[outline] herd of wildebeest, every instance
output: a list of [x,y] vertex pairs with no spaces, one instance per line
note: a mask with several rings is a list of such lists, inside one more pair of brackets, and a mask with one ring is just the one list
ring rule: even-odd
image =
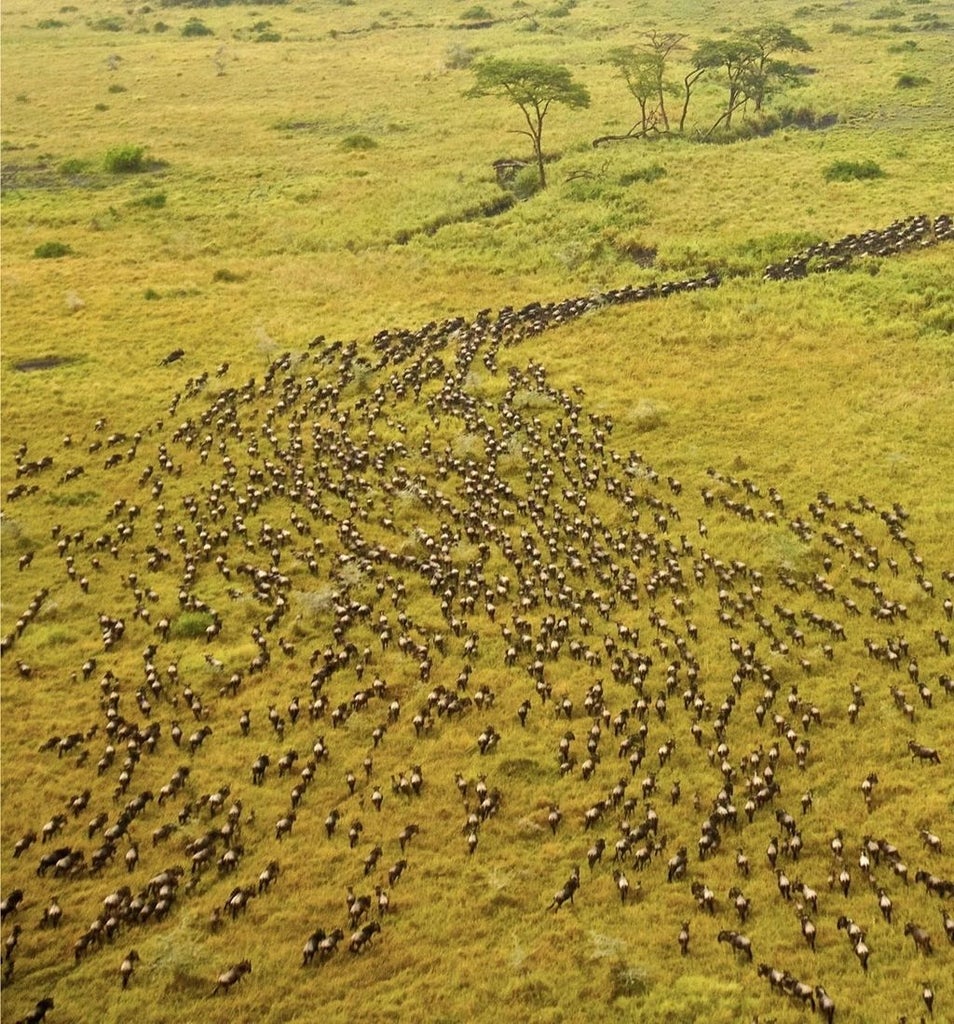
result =
[[[229,363],[187,379],[161,419],[135,429],[104,416],[65,435],[60,451],[35,453],[23,438],[3,513],[28,540],[4,585],[4,694],[65,691],[80,720],[52,721],[31,755],[55,761],[62,796],[26,821],[4,820],[3,977],[10,1005],[36,1005],[23,1021],[40,1021],[55,1006],[35,975],[102,956],[114,958],[118,992],[135,983],[148,933],[189,906],[201,908],[202,928],[215,934],[282,885],[282,842],[302,829],[319,842],[348,844],[352,872],[313,883],[346,895],[339,916],[294,936],[288,965],[309,968],[386,943],[393,891],[412,867],[421,826],[410,819],[395,837],[382,823],[449,794],[460,811],[438,843],[465,864],[492,857],[503,817],[565,843],[566,865],[538,864],[541,888],[520,897],[546,922],[608,892],[625,907],[656,898],[677,908],[671,936],[656,939],[691,959],[701,921],[717,920],[717,940],[782,998],[835,1019],[835,1001],[818,978],[801,979],[750,936],[749,875],[774,874],[781,913],[813,953],[821,931],[867,973],[880,956],[875,921],[904,936],[885,954],[924,957],[921,1006],[935,1014],[936,961],[950,969],[954,929],[947,821],[924,822],[915,834],[874,834],[865,824],[880,808],[881,774],[911,786],[950,787],[948,754],[922,738],[951,735],[950,638],[954,566],[934,564],[918,549],[916,518],[901,501],[819,493],[799,508],[780,486],[711,466],[689,485],[656,470],[640,451],[613,448],[614,419],[588,410],[583,387],[555,388],[542,361],[544,333],[589,311],[719,285],[715,276],[430,323],[417,331],[384,329],[366,345],[315,339],[304,352],[274,357],[261,377],[234,384]],[[816,814],[812,767],[833,716],[864,736],[872,705],[887,707],[897,736],[889,764],[844,764],[858,806],[840,827]],[[951,239],[950,217],[920,217],[809,250],[765,271],[780,280]],[[758,565],[719,552],[718,536],[793,534],[799,562]],[[61,650],[30,643],[65,595],[86,602],[91,632]],[[553,759],[528,770],[552,777],[553,800],[538,808],[521,801],[519,769],[530,733],[545,737]],[[432,777],[429,767],[443,735],[471,738],[457,778]],[[288,788],[287,806],[265,835],[249,840],[258,793]],[[116,500],[79,506],[79,528],[64,528],[50,499],[84,489]],[[226,992],[253,970],[250,956],[208,971],[208,994]],[[679,758],[695,761],[711,788],[683,794]],[[30,959],[35,928],[70,936],[37,962]],[[804,851],[825,851],[827,878],[806,875]],[[19,755],[4,753],[4,791],[17,784]],[[28,579],[32,595],[10,623],[7,608]],[[848,650],[864,658],[864,672],[843,672]],[[175,348],[162,364],[188,363],[188,353]],[[751,839],[770,820],[768,846]],[[535,353],[520,367],[519,345]]]

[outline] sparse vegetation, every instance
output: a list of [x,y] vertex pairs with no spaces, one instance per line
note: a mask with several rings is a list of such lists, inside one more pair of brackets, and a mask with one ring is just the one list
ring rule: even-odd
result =
[[34,257],[38,259],[56,259],[72,254],[72,248],[68,245],[64,243],[56,241],[47,241],[37,246],[34,250]]
[[907,89],[918,88],[930,84],[930,80],[924,76],[917,75],[909,73],[902,73],[897,76],[896,83],[896,88],[901,89]]
[[368,135],[361,133],[355,133],[347,136],[340,141],[340,148],[346,152],[365,151],[376,149],[379,144],[375,139]]
[[824,170],[824,179],[828,181],[874,180],[885,176],[885,172],[877,162],[869,159],[865,160],[840,160],[832,162]]
[[207,26],[199,17],[191,17],[186,21],[181,30],[181,36],[188,38],[200,38],[214,35],[214,30]]

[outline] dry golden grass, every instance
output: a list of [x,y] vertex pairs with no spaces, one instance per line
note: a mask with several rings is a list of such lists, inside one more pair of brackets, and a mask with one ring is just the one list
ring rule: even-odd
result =
[[[821,984],[836,999],[839,1022],[887,1021],[921,1014],[920,983],[938,990],[935,1019],[950,1018],[952,948],[943,937],[937,899],[912,881],[918,867],[954,877],[950,835],[952,705],[938,678],[951,671],[932,630],[950,630],[941,608],[951,572],[954,457],[950,446],[954,316],[948,245],[795,282],[761,283],[761,267],[811,242],[950,207],[950,31],[917,28],[920,11],[954,22],[954,5],[903,4],[906,33],[872,17],[883,3],[866,0],[849,12],[819,5],[793,13],[775,6],[811,40],[807,87],[784,100],[838,113],[839,125],[730,144],[702,146],[686,139],[592,149],[589,141],[635,119],[626,93],[601,56],[644,26],[673,24],[691,40],[753,23],[765,5],[737,4],[731,14],[657,5],[493,7],[490,29],[460,29],[464,5],[392,9],[381,3],[73,10],[46,2],[3,6],[2,493],[31,482],[37,494],[4,500],[2,522],[2,634],[8,635],[40,587],[50,587],[40,611],[2,661],[2,895],[23,887],[13,978],[2,986],[3,1019],[23,1016],[45,994],[55,998],[49,1021],[803,1021],[805,1015],[715,937],[721,928],[738,928],[726,890],[738,882],[733,853],[743,844],[753,868],[747,891],[755,957]],[[426,409],[454,367],[455,340],[422,386],[421,401],[387,390],[411,359],[344,382],[337,405],[361,445],[402,444],[383,473],[364,466],[369,491],[334,494],[307,452],[312,424],[333,428],[336,416],[292,398],[272,419],[279,452],[264,437],[280,392],[253,394],[240,408],[241,442],[212,414],[195,432],[215,437],[208,462],[172,433],[191,418],[197,425],[221,388],[257,384],[287,351],[291,362],[276,372],[329,384],[340,356],[321,361],[315,335],[358,343],[358,355],[375,360],[381,330],[718,270],[722,287],[626,307],[605,307],[498,352],[494,372],[478,358],[466,367],[463,389],[500,437],[513,431],[495,466],[514,493],[512,540],[527,528],[548,562],[543,531],[516,504],[538,479],[533,418],[548,432],[567,411],[526,384],[508,401],[508,371],[545,366],[548,384],[576,402],[585,458],[595,461],[592,415],[613,419],[602,477],[620,476],[631,450],[660,474],[658,484],[636,473],[639,523],[600,486],[582,514],[562,489],[581,489],[556,463],[552,497],[570,517],[595,515],[616,536],[640,530],[695,551],[677,556],[688,576],[703,550],[765,574],[758,608],[787,636],[772,606],[828,611],[808,586],[815,571],[859,604],[826,661],[823,633],[805,628],[806,648],[772,653],[752,614],[720,625],[713,570],[686,595],[701,686],[715,708],[733,691],[729,636],[753,641],[780,681],[778,709],[793,686],[820,708],[806,771],[780,740],[780,796],[703,863],[694,854],[699,825],[723,781],[689,733],[684,664],[666,723],[649,713],[646,762],[628,786],[635,805],[584,831],[582,814],[629,773],[604,726],[600,763],[591,781],[558,772],[557,742],[569,726],[579,761],[591,723],[581,705],[597,678],[613,715],[636,698],[613,679],[563,654],[546,669],[556,697],[574,700],[569,724],[534,695],[525,653],[506,666],[500,624],[521,613],[515,596],[499,599],[496,623],[478,607],[422,684],[415,659],[380,649],[375,618],[348,634],[403,711],[373,754],[381,813],[371,808],[362,759],[370,753],[383,702],[352,716],[340,729],[302,717],[281,741],[266,723],[292,697],[307,697],[310,653],[334,643],[331,594],[397,615],[385,575],[403,576],[414,639],[449,631],[427,581],[409,570],[342,565],[341,519],[358,522],[365,538],[400,554],[424,556],[422,533],[462,527],[407,486],[392,494],[384,485],[399,463],[460,506],[469,500],[459,475],[438,479],[433,455],[488,464],[479,427]],[[222,614],[223,631],[211,646],[178,621],[155,657],[160,674],[170,662],[203,699],[213,733],[193,756],[170,743],[174,718],[194,730],[179,687],[152,701],[162,735],[154,755],[143,755],[127,796],[114,800],[119,766],[95,773],[107,741],[100,680],[107,668],[117,674],[122,715],[138,719],[135,691],[163,614],[176,619],[184,564],[173,527],[198,544],[182,499],[205,498],[224,475],[219,439],[238,468],[237,486],[282,456],[292,411],[303,409],[307,470],[330,514],[297,535],[286,495],[246,513],[253,551],[233,531],[228,562],[270,566],[269,545],[257,539],[264,522],[292,531],[280,569],[290,578],[289,615],[269,638],[272,664],[223,697],[208,652],[224,662],[224,678],[256,654],[250,633],[270,607],[255,601],[246,576],[226,580],[201,560],[192,591]],[[473,76],[447,66],[456,47],[568,62],[593,94],[590,111],[553,111],[551,188],[493,218],[463,218],[500,194],[490,163],[498,156],[522,154],[513,109],[463,100]],[[98,913],[104,896],[126,883],[136,892],[172,863],[192,880],[185,844],[211,826],[206,811],[155,848],[150,836],[188,801],[228,784],[241,803],[245,853],[235,876],[219,877],[213,865],[162,922],[129,926],[103,949],[75,963],[72,944]],[[129,795],[160,789],[180,763],[192,767],[185,791],[131,825],[141,862],[129,876],[119,861],[99,874],[36,877],[42,843],[14,859],[13,845],[87,787],[90,805],[53,844],[75,845],[89,856],[86,823],[96,812],[115,819]],[[647,811],[638,784],[671,734],[678,744],[654,800],[668,848],[642,875],[643,897],[621,908],[609,857],[589,874],[585,854],[597,833],[612,848],[625,817],[637,825]],[[412,821],[407,873],[390,891],[393,912],[363,956],[343,948],[323,967],[301,968],[301,946],[316,927],[349,931],[343,894],[386,883],[400,831]],[[805,946],[794,910],[780,899],[763,851],[778,828],[772,810],[797,814],[806,848],[793,874],[820,890],[818,953]],[[492,686],[498,701],[418,740],[410,720],[438,684],[453,691],[471,629],[480,636],[469,693]],[[619,619],[641,629],[640,650],[653,653],[647,697],[666,686],[645,588],[653,559],[634,567],[643,588],[638,609],[619,605],[604,622],[589,597],[582,601],[596,629],[587,642],[599,647]],[[706,469],[771,487],[786,499],[783,523],[745,522],[700,491],[740,496]],[[905,887],[884,863],[874,871],[897,907],[886,925],[856,865],[865,832],[899,846],[913,878]],[[462,832],[466,811],[452,779],[483,774],[504,796],[471,858]],[[905,635],[933,691],[934,708],[918,701],[902,665],[899,675],[866,656],[862,638]],[[746,685],[726,740],[733,763],[776,740],[770,714],[763,729],[753,716],[760,686]],[[283,868],[270,892],[213,935],[207,921],[236,884],[252,883],[273,856]],[[291,835],[277,843],[273,829],[318,735],[324,734],[332,758],[318,768]],[[917,581],[918,568],[873,512],[851,512],[863,492],[881,511],[900,501],[934,598]],[[849,517],[883,557],[866,570],[820,536]],[[144,435],[131,461],[110,470],[88,451],[110,431]],[[868,574],[908,609],[908,620],[877,624],[868,614],[873,596],[851,583]],[[144,509],[116,559],[87,545],[116,528],[116,499]],[[50,736],[97,725],[86,764],[37,749]],[[786,526],[826,489],[837,504],[809,543]],[[871,969],[866,977],[834,923],[848,913],[869,931]],[[875,159],[887,174],[876,181],[824,182],[832,161]],[[834,829],[845,829],[850,896],[827,890]],[[146,146],[144,174],[109,175],[102,160],[116,146]],[[89,595],[69,579],[51,533],[87,531],[74,559]],[[545,910],[574,863],[584,864],[581,892],[558,914]],[[210,998],[216,974],[249,955],[253,973],[229,993]],[[161,497],[137,481],[164,443],[182,473],[159,470]],[[398,797],[389,778],[419,762],[426,778],[422,798]],[[129,574],[156,591],[151,624],[134,618]],[[477,537],[455,537],[448,557],[463,573],[481,557]],[[127,637],[105,653],[97,613],[127,618]],[[33,477],[17,478],[17,445],[28,444],[26,460],[52,454],[55,466]],[[684,843],[690,850],[689,879],[666,883],[665,859]],[[360,686],[352,667],[325,684],[333,708]],[[914,920],[934,939],[933,959],[916,956],[903,924]],[[720,904],[714,917],[700,912],[687,887],[703,879]],[[907,739],[940,749],[941,767],[912,764]],[[65,906],[61,930],[36,927],[51,894]],[[702,88],[694,121],[711,123],[721,89]],[[481,756],[476,735],[491,721],[503,735],[497,753]],[[362,415],[378,386],[388,393],[371,438]],[[488,581],[514,566],[493,543],[483,566]],[[662,532],[649,499],[676,505],[682,517]],[[882,777],[869,815],[857,786],[876,767]],[[845,720],[851,683],[867,696],[857,727]],[[130,947],[142,961],[125,993],[117,969]],[[887,690],[899,685],[915,705],[913,726],[896,709]],[[278,779],[275,762],[290,747],[301,755],[293,777]],[[261,752],[272,757],[266,785],[253,787],[250,768]],[[34,258],[36,246],[58,241],[73,251],[59,260]],[[154,573],[146,568],[151,543],[170,550],[171,562]],[[683,919],[692,925],[691,956],[680,958],[675,936]],[[14,366],[42,357],[73,360],[35,373]],[[663,589],[659,611],[682,633],[685,624]],[[941,836],[944,852],[931,854],[917,839],[919,828]],[[179,34],[198,15],[215,34],[194,39]],[[631,261],[627,247],[657,250],[654,267]],[[905,70],[929,78],[930,85],[898,91]],[[593,565],[574,586],[607,591]],[[318,572],[312,576],[301,557],[319,537]],[[71,679],[88,656],[99,664],[88,682]],[[376,843],[384,853],[366,878],[362,860]],[[356,816],[366,831],[349,850],[346,830]],[[659,164],[665,173],[623,184],[632,173]],[[551,802],[563,811],[556,836],[546,827]],[[548,608],[525,611],[536,637]],[[526,696],[533,704],[525,731],[515,713]],[[339,831],[328,839],[324,820],[340,807]],[[189,379],[210,375],[204,391],[187,397]],[[238,715],[252,708],[251,735],[241,736]],[[812,789],[815,808],[799,814],[799,796]],[[163,536],[153,528],[160,501],[167,509]],[[180,346],[186,357],[168,368],[158,364]],[[669,806],[671,783],[682,781],[682,802]],[[295,654],[278,650],[277,634],[295,642]],[[15,659],[30,663],[34,675],[20,679]],[[669,475],[682,480],[681,495],[669,491]]]

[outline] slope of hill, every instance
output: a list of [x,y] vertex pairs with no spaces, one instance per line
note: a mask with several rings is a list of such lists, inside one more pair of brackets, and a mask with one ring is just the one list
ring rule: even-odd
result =
[[[802,1020],[808,1009],[840,1022],[952,1016],[952,750],[952,295],[943,122],[951,98],[938,86],[948,5],[856,6],[849,33],[819,4],[796,15],[820,69],[805,87],[819,112],[844,99],[839,127],[708,146],[685,139],[593,150],[588,139],[626,127],[625,97],[598,56],[631,32],[629,11],[580,3],[561,12],[491,11],[489,28],[464,30],[464,11],[392,12],[359,4],[76,11],[5,10],[2,721],[3,1018],[18,1019],[49,998],[48,1021],[322,1020]],[[555,120],[550,188],[489,217],[471,215],[502,196],[486,160],[507,128],[505,109],[459,99],[467,76],[449,50],[474,47],[557,54],[593,81],[594,121]],[[130,138],[148,138],[155,162],[117,178],[93,160]],[[885,178],[822,184],[825,167],[876,155]],[[726,29],[691,11],[649,11],[697,37]],[[895,89],[884,55],[934,83]],[[11,67],[9,54],[42,56],[60,76]],[[212,36],[180,34],[198,13]],[[880,229],[863,255],[856,236]],[[715,86],[699,103],[718,110]]]

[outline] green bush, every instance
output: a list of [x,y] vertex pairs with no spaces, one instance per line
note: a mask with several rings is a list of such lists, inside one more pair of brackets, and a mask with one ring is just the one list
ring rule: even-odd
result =
[[859,161],[839,160],[828,165],[824,170],[824,177],[826,181],[872,180],[886,176],[884,170],[873,160]]
[[126,145],[109,150],[104,159],[104,167],[107,172],[115,174],[140,173],[145,169],[145,148],[141,146]]
[[116,94],[123,93],[127,91],[126,87],[118,83],[114,83],[109,86],[108,91],[111,93]]
[[529,199],[541,189],[539,170],[535,165],[528,165],[518,171],[514,177],[510,186],[511,190],[518,200],[523,200]]
[[113,16],[100,19],[92,23],[91,27],[95,30],[100,31],[121,32],[124,27],[123,19],[117,16]]
[[169,30],[169,26],[165,23],[159,20],[153,27],[153,32],[158,33],[163,33]]
[[364,134],[353,134],[343,138],[340,144],[340,148],[346,151],[365,151],[377,148],[378,144],[376,140],[369,136]]
[[204,24],[200,18],[192,17],[186,22],[181,31],[181,35],[185,37],[199,37],[210,36],[214,34],[213,30]]
[[263,31],[256,36],[254,41],[258,43],[267,43],[280,42],[282,38],[281,33],[271,30],[267,31]]
[[54,259],[63,257],[71,254],[72,250],[70,246],[60,242],[50,241],[41,244],[36,247],[34,251],[34,257],[40,259]]
[[172,621],[171,633],[176,639],[195,638],[203,636],[207,627],[213,623],[214,619],[211,614],[203,612],[195,612],[185,611]]
[[48,18],[39,21],[37,27],[41,29],[52,29],[64,27],[66,23],[56,19]]
[[150,286],[144,291],[143,296],[146,301],[155,301],[161,298],[160,293]]
[[907,73],[902,73],[897,77],[896,84],[896,88],[901,89],[907,89],[914,88],[929,84],[930,80],[926,77]]
[[460,15],[461,20],[474,21],[489,21],[493,20],[493,15],[489,10],[481,5],[476,5],[466,10]]
[[68,158],[61,163],[59,167],[60,173],[67,176],[73,176],[83,173],[87,168],[87,162],[78,158]]

